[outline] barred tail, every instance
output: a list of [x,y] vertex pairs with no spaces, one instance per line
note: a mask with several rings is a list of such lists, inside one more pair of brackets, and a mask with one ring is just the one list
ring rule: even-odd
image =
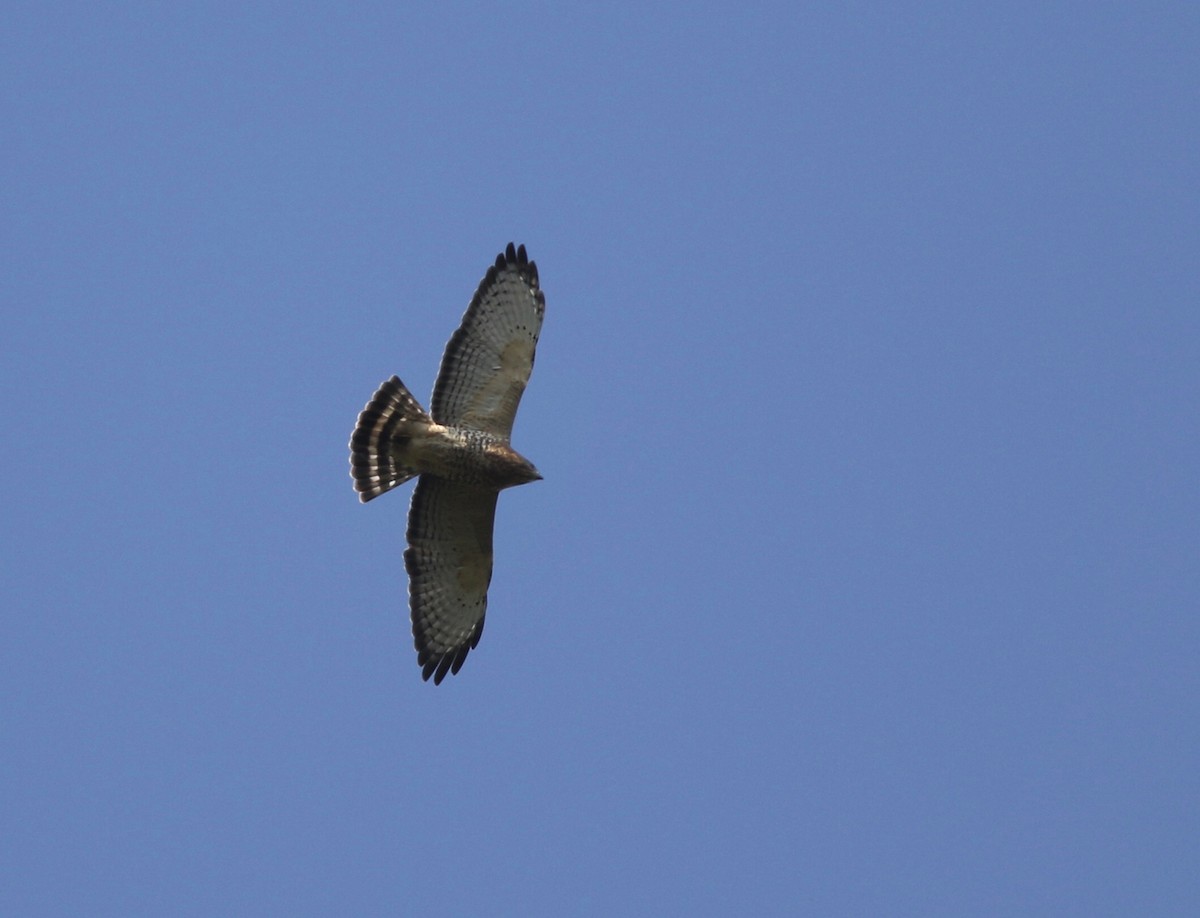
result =
[[355,489],[364,503],[414,477],[420,470],[403,463],[406,444],[415,431],[410,431],[410,424],[429,424],[431,419],[397,376],[393,377],[382,384],[360,414],[349,445],[351,450],[350,465]]

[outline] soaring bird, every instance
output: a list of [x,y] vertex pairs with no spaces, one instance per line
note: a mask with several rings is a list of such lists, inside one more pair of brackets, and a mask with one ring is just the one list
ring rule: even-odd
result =
[[364,503],[418,475],[409,510],[405,564],[409,579],[409,598],[414,641],[423,678],[439,685],[447,673],[456,674],[482,635],[493,563],[493,524],[499,490],[541,479],[535,466],[510,447],[510,435],[519,402],[531,374],[546,305],[535,263],[527,258],[526,247],[510,244],[487,271],[444,353],[427,413],[396,375],[383,382],[359,415],[350,443],[351,478]]

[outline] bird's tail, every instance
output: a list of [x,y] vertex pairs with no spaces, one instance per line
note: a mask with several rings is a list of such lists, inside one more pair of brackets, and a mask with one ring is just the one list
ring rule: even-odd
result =
[[393,376],[382,384],[360,414],[350,442],[351,476],[361,501],[366,502],[414,477],[420,470],[404,461],[411,438],[418,435],[431,419],[397,376]]

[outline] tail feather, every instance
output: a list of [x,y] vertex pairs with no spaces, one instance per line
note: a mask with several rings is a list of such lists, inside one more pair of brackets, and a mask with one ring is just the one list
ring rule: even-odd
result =
[[404,445],[410,435],[406,429],[413,423],[428,424],[430,418],[400,380],[395,375],[382,384],[360,414],[349,444],[351,471],[355,489],[364,503],[416,476],[420,469],[403,464]]

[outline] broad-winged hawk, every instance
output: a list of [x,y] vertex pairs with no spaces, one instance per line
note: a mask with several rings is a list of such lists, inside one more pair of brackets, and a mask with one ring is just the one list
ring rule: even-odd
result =
[[413,635],[423,678],[439,684],[447,673],[457,673],[482,635],[492,568],[492,532],[499,490],[542,478],[533,465],[509,446],[516,409],[532,370],[545,307],[535,263],[527,259],[526,249],[509,244],[483,278],[458,328],[447,343],[427,414],[397,376],[384,382],[360,414],[350,442],[351,477],[363,503],[419,475],[409,511],[405,565],[410,578],[409,595]]

